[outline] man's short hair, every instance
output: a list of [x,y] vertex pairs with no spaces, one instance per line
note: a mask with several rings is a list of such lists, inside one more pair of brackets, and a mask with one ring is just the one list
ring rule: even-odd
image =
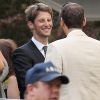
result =
[[82,28],[83,24],[84,16],[84,10],[82,6],[76,3],[69,2],[65,4],[64,4],[61,10],[60,16],[64,21],[64,22],[68,28]]
[[53,12],[51,8],[52,7],[50,7],[47,5],[43,3],[36,3],[36,4],[28,6],[25,11],[26,17],[26,21],[30,21],[34,23],[34,21],[37,16],[40,10],[41,11],[50,13],[51,17],[53,17]]

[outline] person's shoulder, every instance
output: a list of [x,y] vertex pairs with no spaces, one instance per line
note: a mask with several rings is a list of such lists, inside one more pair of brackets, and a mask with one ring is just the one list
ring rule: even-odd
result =
[[16,49],[16,50],[19,49],[26,49],[28,46],[29,42],[28,42],[24,44]]
[[25,44],[15,49],[15,51],[13,53],[12,58],[15,58],[19,56],[19,57],[23,55],[25,56],[27,53],[26,54],[26,50],[27,46],[26,48]]
[[11,75],[8,80],[12,81],[16,81],[17,80],[15,75]]
[[3,61],[5,61],[5,59],[1,51],[0,52],[0,71],[1,73],[4,68],[4,65]]
[[31,42],[28,42],[26,43],[21,46],[20,46],[17,48],[16,49],[14,52],[14,53],[21,52],[25,52],[28,48],[29,50],[29,43]]
[[58,49],[58,50],[62,50],[60,49],[65,46],[66,40],[66,38],[62,38],[64,39],[60,39],[53,42],[48,45],[48,52],[50,52],[54,50],[54,51]]
[[88,36],[88,40],[92,43],[96,43],[94,44],[100,45],[100,41],[96,39],[89,37]]
[[64,44],[66,40],[66,38],[62,38],[64,39],[60,39],[55,41],[49,44],[57,46],[60,45]]
[[35,48],[32,48],[32,41],[30,41],[26,43],[16,49],[13,53],[12,58],[16,58],[17,55],[17,59],[19,57],[32,57],[29,55],[33,54],[33,49]]

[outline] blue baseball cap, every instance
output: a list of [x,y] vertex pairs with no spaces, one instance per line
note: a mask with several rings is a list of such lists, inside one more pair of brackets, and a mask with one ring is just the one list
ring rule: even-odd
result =
[[60,79],[62,84],[66,84],[70,82],[69,81],[68,77],[64,75],[58,71],[57,70],[57,69],[52,62],[47,62],[45,63],[40,63],[35,65],[27,71],[25,79],[25,85],[30,84],[32,84],[38,81],[42,81],[47,82],[51,81],[57,78],[59,78]]

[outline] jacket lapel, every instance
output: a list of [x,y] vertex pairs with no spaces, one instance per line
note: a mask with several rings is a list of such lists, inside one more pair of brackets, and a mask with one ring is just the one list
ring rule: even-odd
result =
[[39,62],[44,62],[44,58],[45,59],[41,52],[39,50],[33,42],[31,39],[28,43],[28,44],[31,49],[32,50],[34,59],[35,59]]

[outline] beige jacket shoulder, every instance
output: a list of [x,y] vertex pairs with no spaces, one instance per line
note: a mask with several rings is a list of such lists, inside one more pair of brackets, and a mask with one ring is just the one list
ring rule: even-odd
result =
[[47,51],[46,60],[44,61],[51,61],[56,65],[59,70],[68,76],[70,81],[69,85],[64,86],[63,90],[61,92],[61,100],[100,100],[100,41],[94,39],[89,37],[83,32],[80,30],[75,30],[71,32],[70,32],[66,38],[56,41],[50,44]]

